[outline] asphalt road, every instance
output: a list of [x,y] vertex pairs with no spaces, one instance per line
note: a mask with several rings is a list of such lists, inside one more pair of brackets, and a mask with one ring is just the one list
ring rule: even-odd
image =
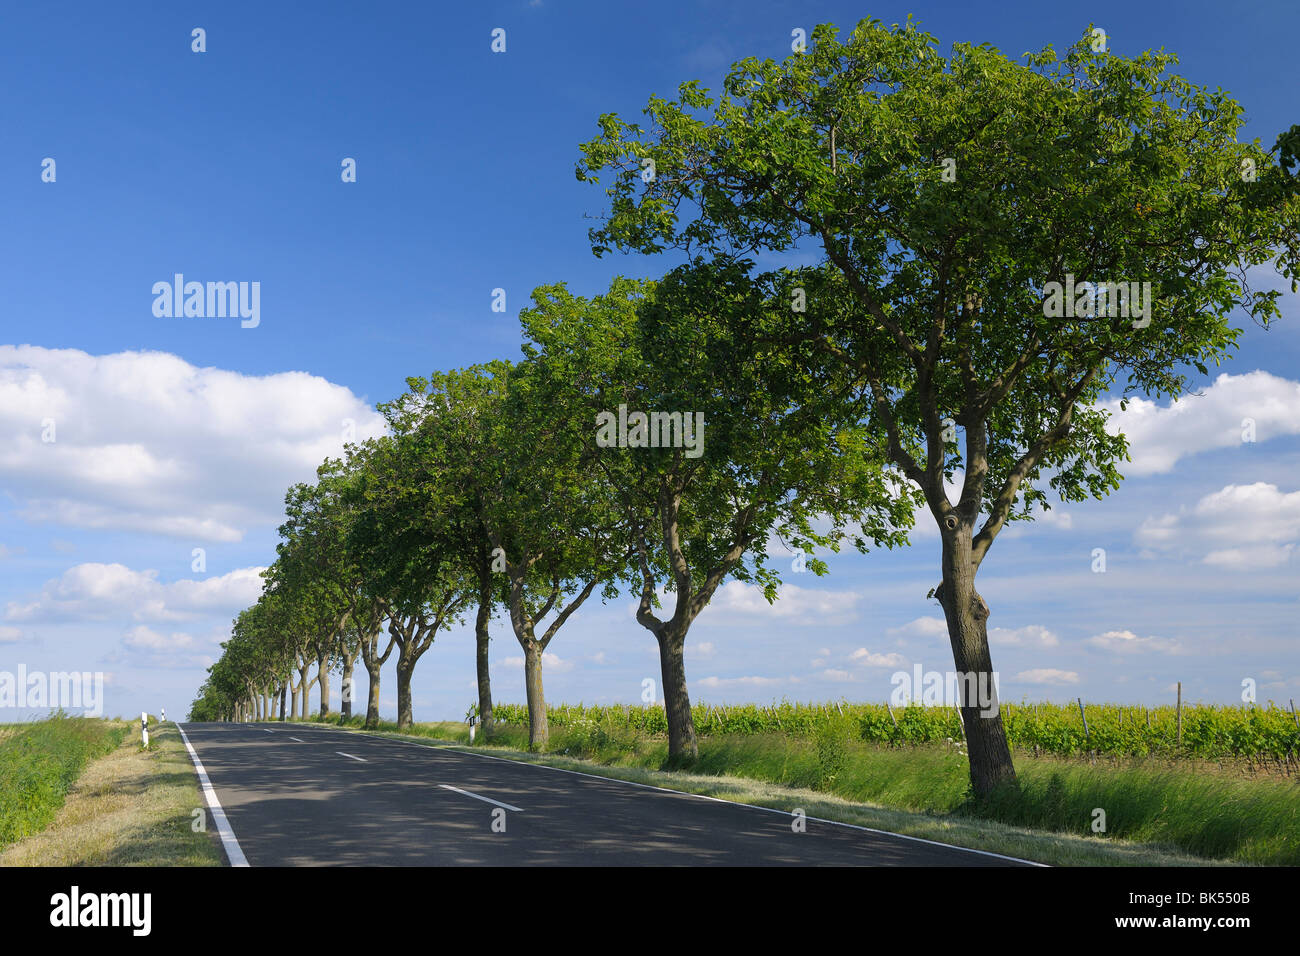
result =
[[251,866],[410,865],[834,865],[981,866],[1020,865],[1022,861],[906,837],[809,819],[802,834],[793,831],[790,814],[472,753],[309,725],[189,723],[181,725],[202,763],[243,855]]

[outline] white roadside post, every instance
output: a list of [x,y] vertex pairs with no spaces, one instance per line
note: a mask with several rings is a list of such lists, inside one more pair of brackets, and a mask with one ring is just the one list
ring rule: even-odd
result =
[[476,726],[475,718],[472,714],[469,719],[469,741],[471,745],[474,743]]
[[165,708],[160,708],[160,723],[164,722],[166,721]]
[[142,712],[142,743],[145,748],[148,748],[149,744],[149,736],[147,723],[148,719],[147,712]]

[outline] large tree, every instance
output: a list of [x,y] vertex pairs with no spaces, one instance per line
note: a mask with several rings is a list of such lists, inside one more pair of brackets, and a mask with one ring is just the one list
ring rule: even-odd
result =
[[425,455],[417,436],[409,431],[372,445],[355,490],[358,509],[350,527],[346,544],[363,576],[362,593],[381,598],[388,617],[391,645],[397,649],[396,671],[399,727],[409,727],[413,719],[411,681],[416,664],[443,631],[456,622],[477,593],[477,579],[460,559],[457,547],[458,524],[455,509],[440,508],[440,502],[456,494],[440,462]]
[[[590,233],[594,251],[680,247],[704,253],[817,251],[834,274],[822,294],[842,299],[781,339],[789,347],[811,342],[867,384],[891,460],[921,491],[941,537],[941,582],[934,592],[943,608],[957,671],[991,683],[986,606],[974,583],[990,547],[1009,521],[1030,517],[1050,487],[1062,501],[1103,496],[1117,485],[1128,448],[1097,403],[1106,394],[1176,396],[1231,351],[1237,332],[1228,318],[1239,308],[1264,324],[1277,315],[1276,292],[1251,287],[1251,269],[1271,262],[1293,280],[1300,265],[1300,201],[1278,152],[1295,153],[1295,135],[1273,152],[1238,139],[1243,109],[1223,91],[1200,88],[1171,73],[1172,54],[1114,55],[1091,32],[1059,57],[1049,48],[1015,62],[987,45],[956,44],[945,58],[933,37],[909,23],[888,28],[867,19],[842,40],[830,25],[815,28],[810,49],[779,62],[749,58],[733,66],[717,99],[695,83],[683,84],[676,99],[650,98],[647,127],[602,115],[599,136],[583,146],[578,178],[606,182],[611,205],[607,219]],[[999,712],[968,697],[962,705],[973,789],[983,796],[1015,774]],[[953,498],[944,486],[961,475]]]
[[[408,379],[409,393],[396,402],[381,406],[397,439],[417,450],[426,481],[439,477],[438,507],[458,560],[475,581],[481,623],[499,596],[508,611],[512,629],[523,653],[531,749],[545,749],[549,736],[543,684],[543,655],[561,628],[598,588],[609,598],[628,557],[609,490],[584,450],[586,423],[555,402],[556,394],[541,387],[546,374],[536,360],[515,365],[503,362],[452,373]],[[488,577],[494,570],[501,575],[499,585]]]
[[[607,294],[586,300],[557,285],[535,292],[535,307],[522,313],[532,363],[539,369],[536,404],[577,419],[591,475],[601,478],[635,556],[628,577],[639,598],[635,617],[657,640],[671,756],[690,759],[698,753],[685,668],[685,644],[690,627],[728,577],[757,585],[772,602],[781,580],[765,549],[774,534],[801,552],[838,547],[847,538],[859,546],[900,543],[913,511],[909,498],[882,468],[883,450],[861,426],[867,410],[860,386],[809,346],[803,363],[790,354],[753,346],[755,337],[789,326],[794,288],[790,273],[752,277],[749,263],[722,261],[678,268],[654,284],[617,279]],[[806,566],[820,574],[827,568],[819,557],[810,557]],[[661,610],[660,591],[672,597],[670,607]]]

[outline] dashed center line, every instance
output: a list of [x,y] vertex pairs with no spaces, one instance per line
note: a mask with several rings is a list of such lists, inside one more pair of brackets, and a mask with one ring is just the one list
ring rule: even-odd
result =
[[519,812],[523,812],[521,808],[516,807],[454,786],[443,784],[440,787],[504,808],[511,811]]
[[360,762],[367,762],[365,758],[361,758],[344,752],[335,752],[338,754]]
[[305,742],[299,738],[291,736],[289,739],[290,739],[297,742]]

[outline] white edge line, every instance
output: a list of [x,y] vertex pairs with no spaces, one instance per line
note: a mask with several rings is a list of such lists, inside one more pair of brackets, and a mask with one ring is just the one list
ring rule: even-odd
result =
[[367,762],[365,758],[361,758],[341,751],[336,751],[337,754],[341,755],[360,762]]
[[180,724],[175,724],[194,764],[200,784],[216,825],[230,865],[234,867],[249,867],[249,864],[235,836],[204,767],[200,759]]
[[515,812],[523,812],[522,808],[520,808],[454,786],[442,784],[441,788],[453,791]]
[[[428,750],[440,750],[533,767],[668,793],[790,816],[789,811],[638,782],[552,766],[546,764],[497,756],[461,749],[457,745],[425,744],[361,730],[347,730],[319,727],[318,730],[357,734]],[[807,820],[854,829],[860,831],[986,856],[1041,868],[1051,868],[1048,864],[974,848],[966,847],[836,820],[807,816]]]

